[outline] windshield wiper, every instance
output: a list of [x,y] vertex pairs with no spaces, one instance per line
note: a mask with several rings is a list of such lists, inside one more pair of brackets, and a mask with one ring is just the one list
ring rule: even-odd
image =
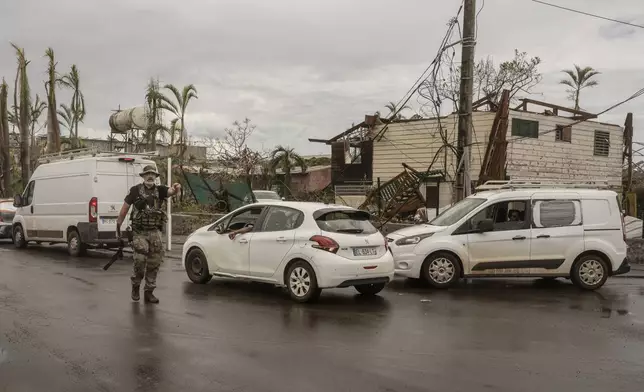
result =
[[340,233],[353,233],[358,234],[363,232],[365,230],[361,229],[337,229],[336,231]]

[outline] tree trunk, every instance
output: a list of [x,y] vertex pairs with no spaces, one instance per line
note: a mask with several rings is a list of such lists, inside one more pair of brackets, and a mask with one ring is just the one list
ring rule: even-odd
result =
[[[60,143],[60,126],[58,120],[56,109],[56,101],[54,91],[49,91],[48,94],[47,122],[47,153],[54,153],[60,151],[61,146]],[[52,85],[50,88],[54,88]],[[73,140],[72,143],[73,146]]]
[[285,168],[284,183],[284,188],[285,188],[284,192],[284,196],[288,198],[288,197],[292,196],[291,193],[290,187],[291,177],[291,170],[290,166],[287,165]]
[[2,163],[2,185],[4,196],[11,196],[12,190],[11,167],[10,145],[8,115],[8,92],[7,85],[3,82],[0,88],[0,160]]

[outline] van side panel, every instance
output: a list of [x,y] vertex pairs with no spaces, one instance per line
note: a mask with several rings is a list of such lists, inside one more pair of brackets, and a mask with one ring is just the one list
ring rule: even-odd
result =
[[613,271],[617,270],[626,257],[627,250],[627,246],[623,239],[620,210],[615,199],[586,199],[582,200],[582,207],[584,222],[584,236],[585,250],[595,250],[607,255],[610,259],[611,267]]
[[34,211],[32,223],[28,229],[32,233],[27,237],[50,240],[66,241],[67,228],[75,225],[81,220],[87,221],[89,197],[91,190],[91,176],[93,169],[93,161],[83,160],[76,161],[64,161],[39,166],[32,177],[36,184],[33,203]]

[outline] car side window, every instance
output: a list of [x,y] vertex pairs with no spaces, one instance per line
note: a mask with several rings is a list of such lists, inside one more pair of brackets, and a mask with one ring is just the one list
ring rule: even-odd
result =
[[286,207],[277,206],[275,207],[270,207],[269,211],[268,211],[261,228],[261,231],[266,232],[282,231],[293,230],[299,227],[303,223],[304,215],[301,211]]
[[556,227],[577,226],[582,224],[581,206],[579,200],[533,200],[532,206],[533,208],[533,225],[537,228],[549,228]]
[[250,225],[255,226],[264,209],[264,206],[258,206],[249,208],[231,217],[228,223],[224,223],[225,227],[225,231],[239,230]]
[[35,185],[35,181],[31,181],[28,185],[26,189],[24,190],[23,195],[22,197],[24,206],[28,206],[32,204],[34,192]]
[[503,231],[529,229],[528,212],[528,206],[529,204],[527,200],[511,200],[496,203],[489,206],[482,210],[470,219],[468,230],[476,230],[480,222],[485,219],[492,219],[494,228],[493,231]]

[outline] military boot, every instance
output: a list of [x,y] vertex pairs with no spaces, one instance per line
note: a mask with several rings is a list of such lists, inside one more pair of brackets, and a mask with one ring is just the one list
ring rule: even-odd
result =
[[132,290],[131,297],[133,301],[139,301],[140,299],[140,285],[132,285]]
[[146,303],[150,303],[155,304],[159,303],[159,299],[158,298],[154,296],[153,291],[145,291],[144,294],[144,300]]

